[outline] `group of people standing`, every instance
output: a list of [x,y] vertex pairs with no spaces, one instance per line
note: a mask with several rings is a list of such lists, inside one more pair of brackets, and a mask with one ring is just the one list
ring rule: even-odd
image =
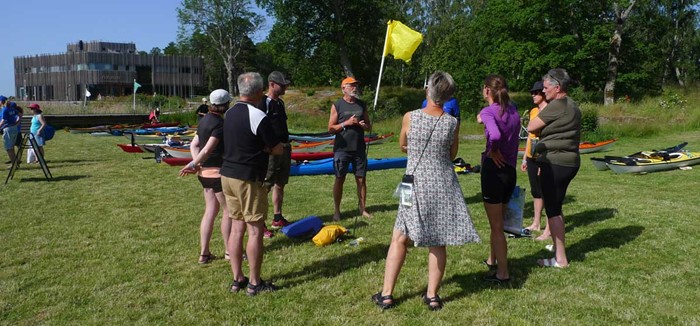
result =
[[[413,199],[411,206],[400,204],[387,256],[382,290],[372,296],[371,300],[382,309],[395,307],[393,293],[409,244],[429,248],[428,267],[428,284],[421,298],[430,310],[440,310],[444,305],[438,293],[446,264],[446,246],[481,241],[472,223],[462,192],[451,165],[458,148],[459,121],[445,112],[445,106],[455,92],[455,82],[447,72],[436,72],[429,79],[426,91],[427,103],[424,108],[406,113],[403,119],[399,142],[401,150],[408,153],[407,175],[411,176]],[[535,203],[535,220],[529,228],[540,230],[539,218],[543,206],[548,218],[547,228],[540,239],[546,239],[551,232],[555,257],[537,260],[538,266],[565,268],[569,264],[565,250],[564,219],[562,206],[568,186],[577,173],[580,163],[578,146],[580,141],[581,115],[576,103],[566,94],[571,78],[564,69],[551,69],[533,88],[531,92],[538,109],[530,115],[528,149],[533,148],[522,163],[521,170],[528,171]],[[482,198],[490,227],[490,251],[485,263],[489,270],[483,280],[498,283],[510,282],[504,226],[505,210],[516,185],[516,170],[519,140],[520,118],[516,107],[509,97],[507,84],[503,76],[491,75],[484,80],[482,95],[489,105],[483,108],[477,116],[477,122],[484,124],[486,147],[482,154],[481,187]]]
[[[229,290],[233,292],[245,291],[248,295],[277,290],[275,285],[262,279],[260,273],[263,257],[263,238],[267,230],[265,224],[268,208],[268,194],[271,190],[275,217],[271,227],[281,227],[289,223],[282,215],[284,187],[288,182],[291,154],[285,106],[281,98],[290,82],[282,73],[275,71],[268,76],[268,92],[263,96],[263,79],[257,72],[245,73],[238,77],[239,98],[234,105],[228,91],[217,89],[210,94],[206,113],[200,118],[197,135],[190,146],[194,160],[180,171],[180,175],[196,173],[204,190],[205,210],[200,227],[201,249],[199,262],[205,264],[215,258],[208,247],[215,218],[222,209],[221,232],[224,240],[225,258],[230,260],[233,280]],[[405,182],[411,183],[412,194],[410,204],[402,203],[399,207],[387,256],[382,290],[371,297],[382,310],[396,306],[392,294],[410,245],[428,247],[428,285],[421,297],[430,310],[440,310],[444,304],[438,293],[446,264],[446,246],[480,241],[451,163],[458,151],[460,119],[452,114],[458,107],[453,106],[456,85],[449,73],[435,72],[427,82],[425,107],[407,113],[403,118],[399,141],[400,149],[408,154]],[[539,109],[530,116],[528,131],[539,140],[536,144],[529,139],[527,147],[532,149],[521,164],[521,170],[528,171],[535,203],[535,219],[530,228],[539,229],[539,212],[544,206],[548,219],[545,237],[552,233],[554,257],[537,261],[540,266],[567,268],[562,207],[568,185],[578,171],[581,114],[576,104],[566,93],[571,79],[564,69],[551,69],[532,89],[533,100]],[[482,154],[481,193],[490,226],[490,252],[485,262],[490,272],[484,277],[486,281],[501,283],[510,281],[503,222],[506,206],[515,187],[520,125],[520,116],[509,96],[505,78],[491,74],[485,80],[481,94],[488,103],[477,116],[477,121],[483,124],[487,147]],[[359,213],[371,218],[366,206],[366,172],[367,156],[363,132],[371,127],[366,106],[358,97],[358,81],[349,76],[340,83],[344,96],[332,105],[327,130],[336,136],[334,146],[334,221],[341,219],[340,206],[345,178],[352,163],[356,181]],[[248,260],[248,277],[242,271],[244,255]],[[248,238],[245,248],[242,242],[247,231]]]
[[[21,121],[24,111],[22,107],[18,106],[16,102],[10,101],[6,96],[0,96],[0,133],[2,133],[3,145],[8,155],[9,161],[4,163],[9,164],[15,160],[17,154],[15,150],[15,146],[19,149],[22,141],[21,132]],[[33,115],[31,122],[30,131],[33,135],[38,146],[35,150],[44,157],[44,148],[45,142],[44,135],[44,131],[47,125],[43,117],[40,105],[32,102],[28,107],[32,111]]]

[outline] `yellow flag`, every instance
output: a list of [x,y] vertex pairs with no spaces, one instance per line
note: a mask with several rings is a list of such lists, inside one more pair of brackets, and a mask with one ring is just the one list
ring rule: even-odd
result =
[[387,39],[383,56],[390,54],[394,56],[395,59],[400,59],[406,62],[410,62],[412,56],[415,51],[421,42],[423,38],[421,33],[415,31],[398,21],[390,20],[388,23]]

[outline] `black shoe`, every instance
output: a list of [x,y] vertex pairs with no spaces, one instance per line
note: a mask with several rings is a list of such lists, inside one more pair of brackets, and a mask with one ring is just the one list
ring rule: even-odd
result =
[[[372,296],[371,299],[381,310],[384,310],[392,308],[395,306],[395,303],[392,295],[390,295],[382,296],[382,292],[380,291]],[[385,303],[385,301],[390,301],[389,303]]]
[[[443,303],[441,298],[440,298],[438,294],[431,298],[427,296],[427,293],[424,293],[422,296],[423,303],[426,304],[431,311],[437,311],[442,309],[443,307]],[[434,306],[433,303],[437,303]]]
[[504,284],[510,282],[510,278],[502,279],[498,278],[495,272],[492,274],[486,275],[484,278],[485,281],[500,284]]
[[486,260],[483,260],[483,264],[484,264],[488,267],[489,271],[493,271],[497,270],[497,264],[488,264],[488,259],[484,259]]

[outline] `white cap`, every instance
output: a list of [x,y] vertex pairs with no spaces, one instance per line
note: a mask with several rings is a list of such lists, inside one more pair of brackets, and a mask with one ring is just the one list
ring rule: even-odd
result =
[[209,97],[210,101],[213,105],[219,105],[224,104],[231,101],[231,96],[230,98],[229,92],[223,89],[217,89],[212,92]]
[[205,97],[206,98],[202,98],[202,102],[207,102],[207,98]]

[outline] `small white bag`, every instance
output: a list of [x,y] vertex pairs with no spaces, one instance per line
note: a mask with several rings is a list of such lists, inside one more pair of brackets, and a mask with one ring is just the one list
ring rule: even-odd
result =
[[29,164],[33,163],[37,163],[38,161],[37,157],[32,147],[27,150],[27,163]]

